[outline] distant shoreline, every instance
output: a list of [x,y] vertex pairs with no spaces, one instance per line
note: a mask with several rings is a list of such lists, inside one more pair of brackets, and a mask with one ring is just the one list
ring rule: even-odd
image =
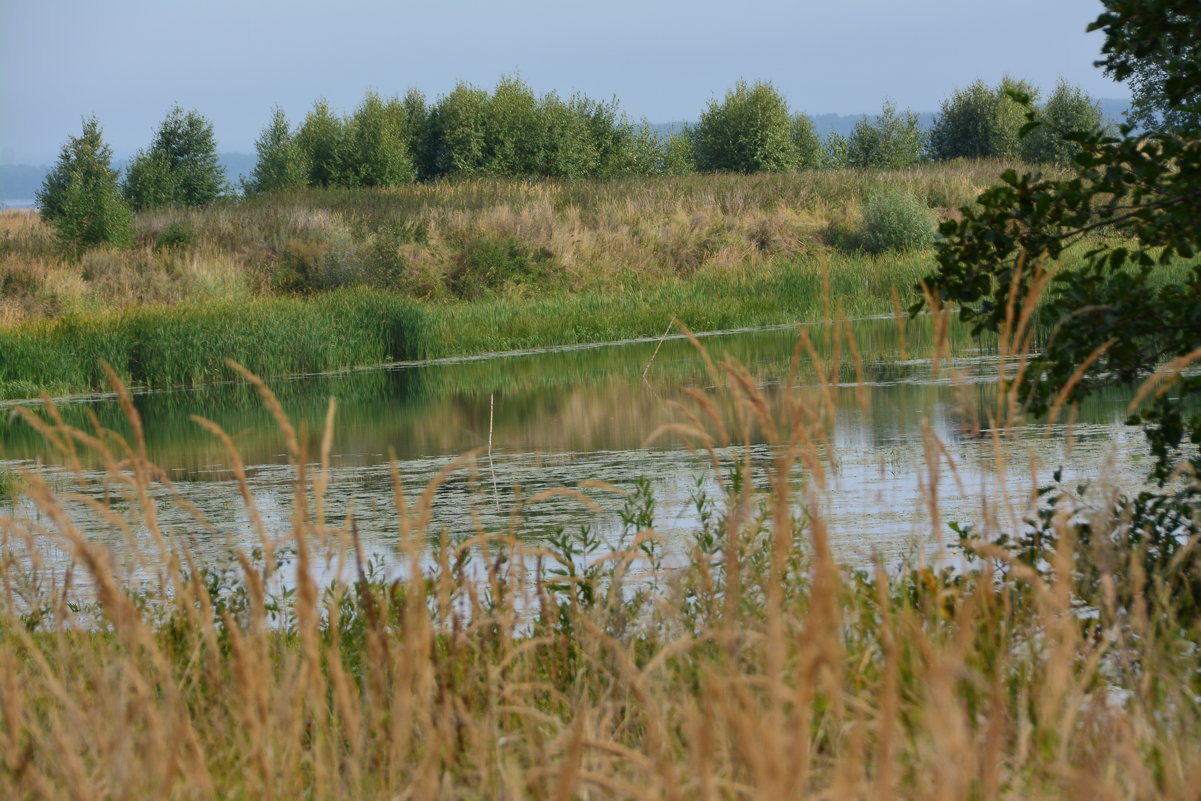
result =
[[0,210],[18,210],[33,209],[35,205],[35,200],[31,198],[27,199],[8,199],[0,200]]

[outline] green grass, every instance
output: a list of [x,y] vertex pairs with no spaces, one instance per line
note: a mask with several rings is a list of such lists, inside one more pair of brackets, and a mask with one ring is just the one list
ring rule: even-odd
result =
[[109,389],[101,361],[109,363],[128,384],[150,387],[193,385],[229,378],[228,358],[263,376],[320,372],[385,362],[660,336],[674,317],[697,332],[810,320],[822,317],[827,273],[831,303],[849,316],[890,311],[893,288],[904,295],[928,267],[920,255],[893,259],[838,255],[829,260],[794,258],[755,273],[709,270],[688,278],[613,291],[573,293],[565,290],[534,298],[495,296],[476,301],[422,303],[395,292],[357,288],[332,291],[309,297],[272,297],[194,305],[136,308],[117,314],[71,316],[0,331],[0,397],[30,397],[43,390],[57,395]]
[[231,377],[225,362],[229,358],[260,374],[275,375],[314,372],[416,357],[423,351],[421,337],[428,328],[421,304],[393,293],[356,289],[322,295],[311,299],[284,297],[209,304],[202,306],[147,307],[109,315],[76,316],[0,331],[0,396],[29,397],[31,389],[57,394],[106,389],[110,386],[100,362],[110,364],[121,378],[132,385],[159,387],[197,384]]

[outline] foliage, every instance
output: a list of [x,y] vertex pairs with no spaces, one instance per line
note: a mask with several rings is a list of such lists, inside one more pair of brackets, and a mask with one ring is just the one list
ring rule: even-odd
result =
[[116,174],[111,168],[111,149],[104,142],[98,121],[94,117],[84,121],[81,136],[69,138],[61,150],[58,161],[35,196],[41,217],[54,227],[61,241],[77,248],[99,245],[127,245],[132,239],[132,215],[122,199],[118,187]]
[[848,166],[849,143],[847,138],[836,131],[830,131],[823,143],[822,163],[824,167],[832,169],[841,169]]
[[[1095,129],[1067,135],[1081,147],[1070,175],[1061,179],[1007,170],[1001,184],[982,193],[975,206],[963,208],[961,220],[944,222],[938,253],[939,272],[926,281],[942,300],[959,303],[961,316],[979,331],[1008,331],[1018,347],[1030,347],[1032,331],[1015,323],[1017,311],[1039,301],[1038,323],[1046,341],[1032,360],[1019,390],[1030,412],[1041,413],[1058,404],[1078,401],[1106,383],[1138,384],[1157,366],[1165,371],[1130,422],[1142,423],[1155,457],[1153,475],[1162,484],[1172,476],[1176,457],[1183,457],[1195,477],[1201,469],[1201,417],[1196,400],[1201,387],[1201,375],[1180,370],[1196,358],[1201,336],[1201,261],[1190,261],[1201,247],[1201,127],[1194,125],[1137,138],[1128,126],[1115,138]],[[1187,46],[1165,50],[1164,25],[1172,28],[1178,44],[1201,37],[1201,14],[1186,15],[1188,20],[1162,16],[1172,4],[1107,1],[1107,10],[1091,27],[1106,32],[1105,65],[1115,77],[1130,77],[1140,59],[1152,54],[1165,59],[1173,78],[1159,86],[1171,107],[1187,105],[1193,88],[1201,83],[1201,67]],[[1051,264],[1070,246],[1097,230],[1123,237],[1106,239],[1084,255],[1083,267],[1050,273]],[[1198,484],[1185,482],[1177,499],[1188,508],[1197,508]],[[1164,280],[1165,270],[1185,273],[1179,281]]]
[[124,185],[126,199],[135,210],[164,205],[201,206],[213,201],[227,189],[224,171],[218,160],[212,124],[196,111],[185,111],[176,105],[169,113],[160,126],[148,151],[138,151],[127,170]]
[[929,211],[920,198],[905,190],[888,190],[870,198],[863,206],[863,225],[859,238],[859,245],[869,253],[879,253],[891,250],[919,250],[930,246],[934,238],[935,225]]
[[1081,151],[1079,144],[1064,136],[1074,131],[1094,131],[1100,129],[1102,124],[1102,113],[1099,105],[1078,87],[1074,87],[1061,79],[1052,93],[1041,107],[1039,117],[1041,125],[1031,130],[1021,139],[1021,157],[1029,163],[1050,163],[1065,167],[1072,166],[1075,155]]
[[533,248],[516,237],[510,237],[505,241],[478,240],[471,242],[465,250],[461,261],[452,270],[449,276],[452,290],[461,297],[476,298],[501,290],[524,284],[547,284],[549,279],[559,272],[554,262],[552,253],[544,248]]
[[198,237],[193,226],[186,222],[177,220],[172,222],[155,237],[155,249],[172,248],[186,248],[195,245]]
[[850,167],[896,169],[915,165],[921,160],[924,141],[917,113],[908,110],[899,114],[891,100],[885,99],[881,112],[870,123],[866,117],[857,122],[847,143],[846,165]]
[[[1197,5],[1191,0],[1114,0],[1105,4],[1106,10],[1089,30],[1104,28],[1108,36],[1103,51],[1105,59],[1099,63],[1111,79],[1130,83],[1134,97],[1126,119],[1134,126],[1149,130],[1169,128],[1197,128],[1201,121],[1201,81],[1197,80],[1197,66],[1201,61]],[[1124,19],[1140,19],[1137,27],[1124,24]]]
[[793,136],[793,121],[786,102],[770,82],[756,82],[752,84],[740,79],[720,103],[712,98],[696,125],[690,131],[697,169],[703,172],[725,171],[751,173],[760,171],[779,172],[796,169],[800,157]]
[[283,109],[278,107],[273,110],[272,119],[255,144],[258,159],[249,181],[244,181],[243,188],[247,194],[256,194],[290,190],[306,186],[309,175],[309,165],[297,138],[292,132]]
[[461,82],[448,94],[440,98],[430,115],[431,139],[433,143],[431,165],[435,175],[459,175],[468,176],[483,172],[485,162],[486,122],[488,111],[488,95],[486,91]]
[[328,187],[343,183],[345,174],[344,159],[346,132],[344,122],[332,112],[324,99],[319,99],[308,114],[296,135],[296,140],[308,165],[308,183],[313,186]]
[[369,92],[346,124],[345,157],[342,166],[347,184],[368,187],[384,187],[413,182],[416,178],[416,170],[409,148],[409,132],[406,128],[407,115],[404,107],[397,100],[386,104],[377,93]]
[[823,155],[821,138],[817,133],[812,119],[806,114],[802,113],[794,116],[792,124],[792,137],[797,159],[796,166],[801,169],[812,169],[821,167],[823,163]]
[[1033,97],[1038,93],[1027,83],[1006,76],[998,87],[990,88],[982,81],[977,81],[964,89],[954,91],[951,97],[944,101],[929,134],[929,148],[931,157],[938,160],[991,158],[1012,159],[1019,155],[1020,139],[1019,133],[1025,120],[1023,106],[1012,97],[1011,92]]

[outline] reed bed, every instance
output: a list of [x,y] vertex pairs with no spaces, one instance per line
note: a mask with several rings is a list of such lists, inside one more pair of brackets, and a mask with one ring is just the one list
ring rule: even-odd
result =
[[[954,569],[934,551],[911,564],[844,567],[830,547],[823,508],[837,485],[832,392],[786,393],[773,404],[737,362],[710,363],[713,390],[692,392],[683,423],[663,427],[656,436],[682,438],[710,468],[716,490],[696,496],[696,528],[673,560],[654,528],[653,496],[641,487],[629,496],[619,540],[605,545],[587,528],[534,541],[522,536],[520,507],[507,530],[431,531],[429,511],[445,485],[474,462],[465,456],[415,495],[394,472],[396,534],[389,560],[368,560],[353,517],[326,518],[335,405],[331,399],[316,454],[262,381],[242,370],[282,429],[295,477],[290,531],[272,539],[228,433],[199,420],[226,449],[242,493],[251,547],[232,547],[230,568],[199,562],[190,542],[217,534],[198,513],[192,531],[165,530],[157,523],[162,505],[181,503],[167,474],[148,461],[136,410],[116,374],[109,375],[132,423],[128,442],[99,427],[86,431],[21,411],[61,451],[65,475],[23,474],[19,510],[0,517],[4,557],[0,565],[0,795],[13,798],[716,799],[872,798],[979,799],[1194,798],[1201,772],[1201,689],[1196,671],[1198,622],[1179,617],[1163,576],[1147,575],[1139,552],[1103,504],[1086,513],[1065,503],[1043,512],[1054,545],[1029,562],[986,529],[964,538]],[[794,361],[830,378],[857,362],[855,343],[841,325],[830,325],[824,360],[802,335]],[[83,513],[109,522],[111,548],[86,538],[76,523],[83,485],[106,486],[108,502],[85,502]],[[597,481],[525,499],[525,507],[564,493],[583,503],[616,489]],[[997,432],[1016,420],[1012,393],[1000,392],[991,424]],[[932,432],[927,439],[928,487],[946,452]],[[998,346],[1003,357],[1025,351],[1029,332],[1019,330]],[[731,459],[728,446],[758,438],[769,444],[766,462],[746,447]],[[100,474],[74,469],[84,448],[102,461]]]
[[40,392],[75,393],[106,389],[109,382],[100,364],[109,364],[123,380],[141,386],[163,387],[198,384],[233,378],[224,361],[230,357],[268,374],[311,373],[413,358],[423,353],[422,337],[427,328],[421,307],[411,300],[392,293],[358,289],[312,298],[268,298],[182,307],[142,307],[103,315],[73,316],[0,331],[0,397],[36,397]]

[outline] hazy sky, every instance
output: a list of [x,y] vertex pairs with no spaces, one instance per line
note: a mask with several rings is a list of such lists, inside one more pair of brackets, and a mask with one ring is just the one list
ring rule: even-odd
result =
[[213,122],[221,151],[248,151],[277,103],[296,121],[322,95],[339,111],[350,112],[369,88],[391,96],[416,86],[432,99],[464,81],[491,88],[501,74],[517,72],[536,89],[619,99],[629,114],[656,122],[696,119],[708,99],[721,94],[739,78],[772,80],[797,111],[851,113],[877,110],[884,95],[917,111],[935,111],[952,89],[981,77],[992,84],[1007,72],[1049,89],[1061,75],[1097,97],[1128,97],[1126,88],[1106,80],[1094,66],[1102,38],[1084,30],[1102,9],[1099,0],[751,0],[717,2],[706,0],[525,0],[443,0],[436,2],[369,0],[0,0],[0,162],[50,163],[69,134],[79,133],[81,116],[96,114],[119,159],[146,145],[172,104],[198,109]]

